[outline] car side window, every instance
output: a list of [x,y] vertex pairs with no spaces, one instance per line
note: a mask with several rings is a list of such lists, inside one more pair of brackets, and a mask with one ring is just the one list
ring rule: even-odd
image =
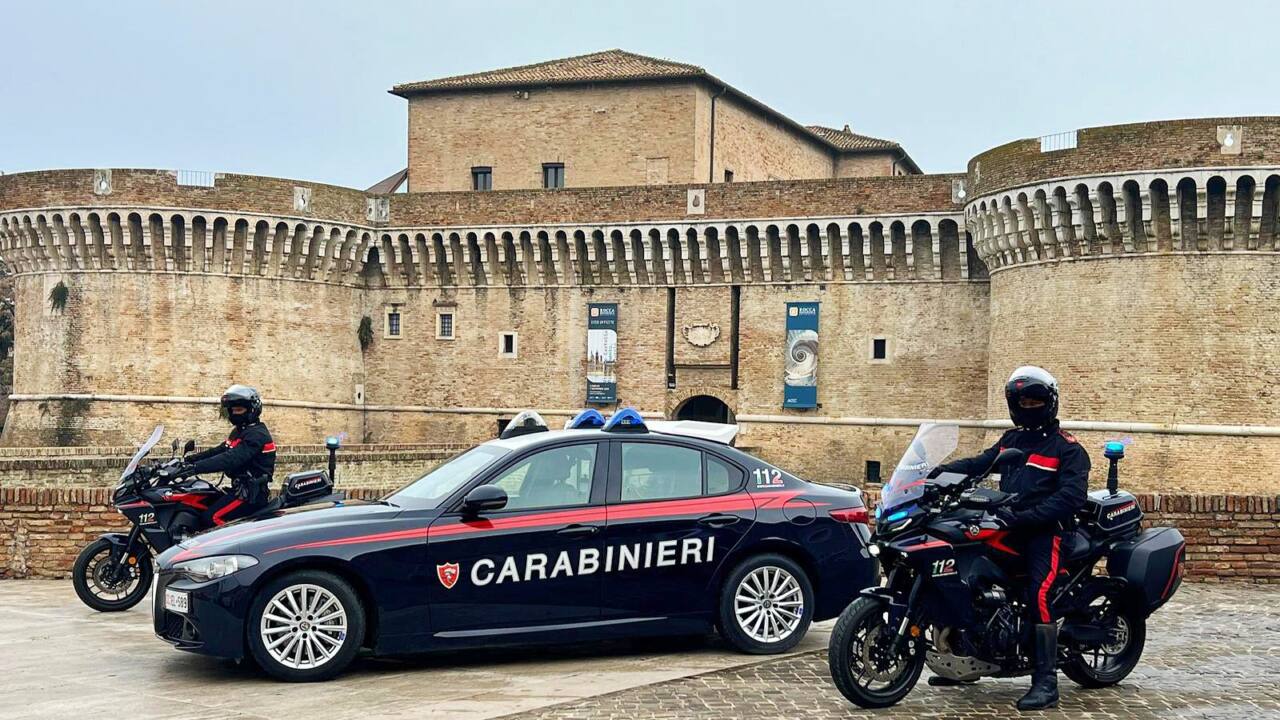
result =
[[621,501],[629,501],[695,497],[702,494],[702,453],[698,450],[665,444],[630,442],[621,445]]
[[507,510],[521,510],[589,504],[596,457],[596,443],[551,448],[535,453],[508,469],[490,483],[502,488],[508,495]]
[[710,495],[724,494],[741,488],[744,475],[741,469],[708,454],[706,460],[705,494]]

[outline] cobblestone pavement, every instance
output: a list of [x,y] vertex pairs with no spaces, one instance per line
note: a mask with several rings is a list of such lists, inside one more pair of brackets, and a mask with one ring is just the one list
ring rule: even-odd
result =
[[[1280,720],[1280,591],[1237,586],[1184,585],[1178,596],[1149,620],[1146,651],[1140,665],[1121,686],[1099,690],[1084,690],[1061,676],[1062,702],[1058,710],[1027,715],[1038,718],[1142,720]],[[925,682],[927,671],[913,692],[897,707],[869,712],[846,702],[830,681],[825,650],[800,655],[626,690],[513,716],[519,720],[579,720],[683,718],[718,719],[882,718],[1005,718],[1019,715],[1012,705],[1025,689],[1028,679],[985,680],[965,688],[931,688]]]

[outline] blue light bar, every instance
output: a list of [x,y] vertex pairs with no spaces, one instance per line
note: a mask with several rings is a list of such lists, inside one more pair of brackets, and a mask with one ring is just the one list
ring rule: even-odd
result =
[[904,510],[893,513],[885,519],[885,522],[891,523],[904,518],[909,514],[909,510]]
[[633,408],[625,408],[614,413],[605,423],[603,430],[607,432],[648,432],[647,427],[639,413]]
[[1124,443],[1117,441],[1107,441],[1104,446],[1104,456],[1110,459],[1111,458],[1119,459],[1124,457],[1125,453]]
[[570,420],[564,429],[573,429],[596,428],[602,427],[605,423],[605,419],[599,411],[593,408],[589,408],[580,412]]

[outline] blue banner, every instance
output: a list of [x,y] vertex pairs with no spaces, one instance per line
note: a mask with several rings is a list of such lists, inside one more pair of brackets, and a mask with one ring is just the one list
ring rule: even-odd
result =
[[617,358],[617,303],[593,303],[588,306],[587,359],[587,403],[596,404],[614,404],[617,400],[616,362]]
[[787,303],[786,334],[786,352],[784,376],[784,408],[817,408],[817,396],[819,303],[815,302]]

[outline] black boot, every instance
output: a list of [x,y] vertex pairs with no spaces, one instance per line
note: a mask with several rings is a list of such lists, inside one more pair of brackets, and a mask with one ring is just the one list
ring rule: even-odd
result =
[[1056,668],[1057,654],[1057,624],[1037,624],[1035,628],[1035,665],[1032,676],[1033,681],[1030,689],[1017,703],[1017,710],[1036,710],[1056,707],[1059,699]]

